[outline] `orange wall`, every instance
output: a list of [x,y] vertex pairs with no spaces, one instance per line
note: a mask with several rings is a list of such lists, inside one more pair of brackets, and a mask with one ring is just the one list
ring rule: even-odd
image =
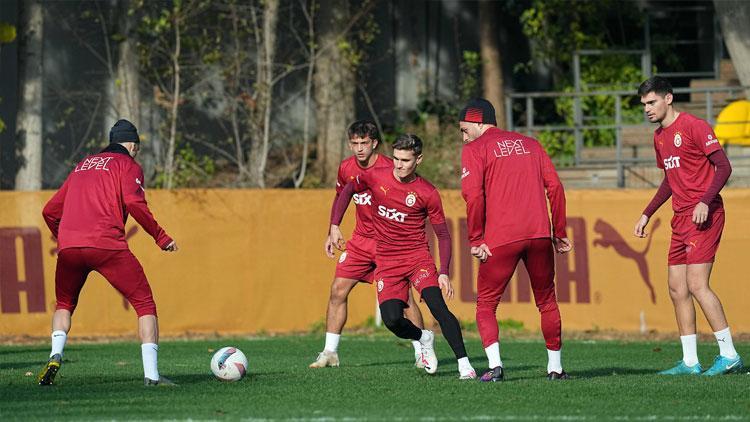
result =
[[[324,257],[323,246],[332,195],[328,190],[183,190],[149,192],[150,205],[159,222],[177,241],[181,250],[174,254],[162,253],[144,231],[129,223],[131,249],[138,256],[151,283],[159,311],[161,330],[165,335],[189,332],[218,333],[276,332],[304,330],[323,320],[335,261]],[[653,191],[568,191],[569,234],[575,243],[575,253],[558,258],[558,289],[564,328],[675,331],[674,317],[666,286],[666,257],[671,213],[667,205],[652,219],[653,240],[646,254],[648,241],[631,236],[635,221]],[[52,192],[1,192],[0,204],[0,334],[47,336],[54,304],[55,245],[39,213]],[[712,280],[735,332],[750,332],[750,301],[742,268],[736,264],[746,258],[745,249],[750,237],[750,190],[730,190],[724,194],[728,219]],[[101,276],[91,275],[84,289],[73,322],[75,335],[130,334],[136,331],[135,313]],[[448,304],[461,320],[474,320],[475,263],[468,255],[465,236],[464,203],[457,191],[445,191],[442,198],[453,234],[454,248],[453,282],[457,287],[457,298]],[[500,304],[499,318],[514,318],[536,331],[539,318],[529,294],[528,283],[513,281],[508,296],[511,301]],[[350,299],[349,325],[359,324],[375,313],[374,288],[364,285],[355,289]],[[699,330],[709,331],[699,311]],[[651,298],[647,280],[654,287],[655,303]],[[344,228],[352,227],[351,211]]]

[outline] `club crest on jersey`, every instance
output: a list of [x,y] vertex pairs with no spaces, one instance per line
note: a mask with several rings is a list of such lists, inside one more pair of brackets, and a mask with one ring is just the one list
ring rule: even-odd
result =
[[675,147],[680,147],[682,144],[682,140],[680,132],[676,132],[674,136],[674,143]]
[[381,293],[384,287],[384,282],[382,278],[377,281],[377,291]]
[[409,192],[406,197],[405,200],[405,204],[410,207],[412,207],[416,202],[416,194],[413,192]]
[[343,252],[340,256],[338,261],[339,263],[343,263],[346,259],[347,255],[347,252]]

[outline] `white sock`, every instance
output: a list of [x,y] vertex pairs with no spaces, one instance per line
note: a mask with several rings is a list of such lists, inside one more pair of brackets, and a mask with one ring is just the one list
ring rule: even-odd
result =
[[141,345],[142,352],[142,356],[144,372],[144,377],[153,380],[158,381],[160,377],[158,372],[157,363],[158,345],[154,343],[145,343]]
[[326,332],[324,351],[337,352],[339,342],[341,335],[333,333]]
[[485,350],[489,363],[489,368],[492,369],[499,366],[503,366],[500,356],[499,342],[496,342],[491,345],[485,348]]
[[699,363],[697,352],[697,334],[691,334],[693,335],[680,336],[683,352],[683,361],[686,366],[690,367],[694,366]]
[[555,372],[558,373],[562,373],[561,356],[561,350],[554,351],[547,349],[548,355],[548,360],[547,373]]
[[458,360],[458,369],[460,373],[464,373],[474,369],[473,368],[469,361],[469,357],[464,357],[459,359]]
[[415,354],[416,355],[422,354],[421,353],[421,344],[419,341],[415,340],[412,341],[412,342]]
[[62,357],[64,347],[67,339],[67,335],[65,331],[59,330],[54,330],[51,335],[51,350],[50,357],[56,354],[60,354]]
[[727,358],[734,359],[737,355],[736,349],[733,344],[732,338],[729,327],[724,329],[713,333],[715,336],[720,349],[720,355]]
[[434,336],[432,332],[428,330],[422,330],[422,334],[419,340],[420,344],[421,344],[427,343],[431,336],[432,337],[434,338]]

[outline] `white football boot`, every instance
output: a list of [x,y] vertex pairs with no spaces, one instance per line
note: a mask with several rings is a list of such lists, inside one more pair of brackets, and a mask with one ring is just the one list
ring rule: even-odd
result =
[[438,365],[438,360],[435,353],[434,346],[434,333],[428,330],[424,330],[426,341],[419,340],[422,346],[421,351],[421,360],[424,366],[425,371],[429,374],[433,374],[436,373]]
[[325,351],[320,352],[317,358],[314,362],[309,365],[309,368],[321,368],[329,366],[332,367],[339,367],[339,359],[337,353],[324,350]]

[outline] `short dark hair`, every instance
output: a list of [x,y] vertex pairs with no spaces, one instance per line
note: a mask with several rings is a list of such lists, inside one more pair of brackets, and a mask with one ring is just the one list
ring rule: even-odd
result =
[[658,76],[654,76],[644,81],[639,87],[638,90],[638,95],[642,97],[645,96],[651,92],[653,92],[663,97],[667,94],[673,94],[673,89],[671,83],[665,78]]
[[411,134],[403,134],[398,136],[398,137],[392,146],[394,150],[409,150],[414,152],[415,156],[418,156],[422,154],[422,148],[423,144],[421,139],[417,135]]
[[358,137],[363,139],[368,138],[374,141],[380,141],[380,134],[377,125],[373,121],[369,120],[358,120],[349,125],[347,132],[348,134],[348,139],[352,139]]

